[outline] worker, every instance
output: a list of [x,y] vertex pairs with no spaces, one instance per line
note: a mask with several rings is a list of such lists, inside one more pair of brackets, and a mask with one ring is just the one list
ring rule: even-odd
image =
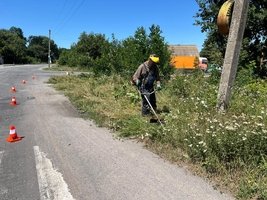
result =
[[[149,56],[149,59],[140,65],[134,74],[132,78],[132,82],[137,86],[141,94],[142,102],[142,116],[146,116],[152,114],[150,106],[148,102],[149,101],[152,107],[156,112],[157,109],[156,98],[154,86],[155,82],[157,90],[160,90],[161,88],[159,72],[157,65],[159,62],[159,58],[157,55],[153,54]],[[145,97],[146,95],[147,99]]]

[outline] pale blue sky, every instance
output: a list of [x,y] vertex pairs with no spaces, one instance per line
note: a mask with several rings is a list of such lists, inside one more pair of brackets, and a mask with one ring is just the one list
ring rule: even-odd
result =
[[113,32],[116,39],[121,40],[133,35],[137,28],[142,26],[148,29],[153,24],[159,25],[163,33],[162,34],[168,44],[196,44],[200,52],[205,38],[205,34],[201,33],[200,27],[192,25],[195,20],[194,16],[198,10],[198,6],[195,0],[167,0],[163,1],[147,0],[133,0],[129,1],[125,0],[70,0],[49,0],[43,1],[39,0],[0,0],[1,15],[0,25],[0,29],[9,29],[12,25],[22,29],[25,37],[32,35],[36,36],[41,35],[48,36],[49,28],[51,31],[51,37],[59,47],[69,48],[72,44],[77,42],[79,37],[82,32],[91,33],[98,33],[105,34],[106,38],[111,38]]

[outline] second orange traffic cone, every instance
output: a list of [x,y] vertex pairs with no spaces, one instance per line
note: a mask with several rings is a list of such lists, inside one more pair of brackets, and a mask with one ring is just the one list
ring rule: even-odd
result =
[[11,92],[16,92],[16,90],[15,86],[12,86],[11,88]]
[[10,104],[10,105],[15,106],[17,105],[16,98],[14,97],[12,97]]
[[7,137],[6,140],[8,142],[13,142],[20,141],[23,137],[18,136],[16,132],[15,126],[13,125],[11,125],[10,127],[10,131],[8,139]]

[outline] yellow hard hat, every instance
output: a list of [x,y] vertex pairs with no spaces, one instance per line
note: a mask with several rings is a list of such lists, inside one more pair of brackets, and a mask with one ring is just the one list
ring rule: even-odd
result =
[[149,56],[149,59],[153,61],[155,63],[159,63],[159,57],[154,54],[153,54]]

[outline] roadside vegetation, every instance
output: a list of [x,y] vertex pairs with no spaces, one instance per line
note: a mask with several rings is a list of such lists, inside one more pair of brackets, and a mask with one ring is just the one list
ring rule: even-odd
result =
[[[107,76],[97,76],[85,74],[74,76],[53,77],[49,80],[58,89],[63,91],[86,118],[94,119],[96,123],[114,130],[119,137],[125,137],[134,138],[144,142],[151,149],[170,161],[180,164],[188,164],[194,172],[208,177],[222,188],[228,189],[240,199],[250,199],[257,197],[261,199],[267,199],[267,108],[266,104],[267,92],[267,86],[266,81],[251,79],[248,84],[235,85],[230,108],[226,113],[217,113],[216,104],[218,88],[218,82],[214,82],[213,75],[209,77],[204,77],[202,72],[196,72],[190,75],[182,76],[178,74],[170,80],[164,82],[164,89],[157,93],[160,115],[165,121],[163,129],[159,124],[148,123],[149,119],[141,117],[140,110],[140,98],[135,87],[131,85],[127,79],[117,75]],[[239,77],[236,83],[243,83],[243,78]]]
[[[266,58],[267,52],[266,27],[267,21],[266,0],[255,0],[250,2],[247,23],[242,45],[236,79],[232,91],[230,105],[224,113],[218,112],[216,106],[220,75],[219,71],[213,70],[209,76],[204,75],[202,71],[195,70],[194,72],[185,74],[175,70],[170,65],[170,53],[159,25],[152,25],[147,29],[139,26],[133,35],[121,41],[117,40],[113,34],[111,39],[100,33],[81,33],[77,43],[73,43],[70,49],[60,49],[51,39],[51,57],[54,64],[49,70],[63,70],[68,72],[66,76],[52,77],[49,81],[55,88],[63,92],[73,103],[84,117],[92,119],[100,126],[108,127],[119,137],[133,138],[144,143],[149,148],[166,159],[177,164],[189,167],[191,171],[208,178],[220,189],[231,191],[238,200],[267,200],[267,71]],[[164,118],[164,126],[148,122],[148,118],[141,117],[140,104],[141,100],[135,86],[130,85],[130,79],[139,64],[146,60],[151,53],[157,54],[160,58],[160,71],[162,79],[163,90],[157,93],[160,118]],[[47,62],[49,37],[43,36],[32,36],[25,38],[21,29],[16,27],[12,27],[8,30],[0,28],[0,57],[1,63],[42,63]],[[222,66],[228,37],[219,34],[216,25],[217,13],[225,0],[196,0],[199,7],[195,22],[207,36],[199,56],[208,57],[209,64],[216,66]],[[74,71],[87,72],[75,75]]]
[[[229,191],[238,199],[245,200],[260,200],[267,199],[267,87],[266,76],[267,66],[261,64],[262,56],[267,49],[264,49],[266,28],[260,27],[259,33],[254,32],[249,29],[255,25],[255,20],[265,16],[252,13],[262,1],[256,1],[250,5],[250,17],[245,35],[236,79],[228,109],[223,114],[216,109],[220,72],[215,70],[208,76],[204,75],[202,71],[196,70],[191,73],[184,74],[174,70],[170,65],[170,53],[159,26],[153,25],[147,30],[143,27],[138,28],[133,36],[119,42],[114,36],[110,41],[103,34],[82,33],[77,43],[72,46],[70,50],[63,51],[58,60],[58,67],[81,68],[91,73],[57,77],[53,77],[48,81],[67,95],[83,116],[95,120],[98,125],[108,127],[119,137],[133,138],[144,143],[147,147],[164,158],[179,165],[183,165],[190,168],[192,172],[207,178],[219,189]],[[148,58],[150,53],[157,53],[160,58],[160,69],[164,90],[157,92],[159,111],[160,117],[164,119],[164,127],[158,124],[150,123],[148,118],[141,117],[141,101],[136,87],[130,84],[130,79],[139,64]],[[202,26],[203,30],[208,32],[204,47],[200,54],[208,58],[211,64],[222,64],[227,39],[216,34],[216,30],[212,23],[217,16],[204,12],[209,8],[215,12],[219,8],[209,1],[198,1],[201,9],[196,23]]]

